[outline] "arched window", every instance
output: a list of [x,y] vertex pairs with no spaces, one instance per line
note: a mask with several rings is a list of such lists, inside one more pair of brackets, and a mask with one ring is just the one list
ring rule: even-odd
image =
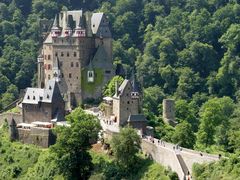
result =
[[87,75],[88,79],[87,77],[88,81],[89,82],[94,82],[94,71],[88,71]]

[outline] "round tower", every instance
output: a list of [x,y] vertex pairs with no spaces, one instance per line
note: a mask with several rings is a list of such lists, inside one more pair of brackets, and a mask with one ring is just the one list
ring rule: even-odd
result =
[[175,104],[174,100],[170,99],[164,99],[163,102],[163,121],[166,123],[171,125],[175,125],[176,124],[175,119]]

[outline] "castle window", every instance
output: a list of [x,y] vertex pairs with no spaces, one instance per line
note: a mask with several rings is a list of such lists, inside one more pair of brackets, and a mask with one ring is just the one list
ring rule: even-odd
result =
[[74,65],[72,61],[71,63],[71,67],[75,66]]
[[129,108],[125,108],[128,110],[129,110]]
[[94,72],[93,71],[89,71],[88,70],[87,75],[88,82],[94,82]]
[[48,70],[51,70],[51,66],[52,65],[48,64]]
[[36,99],[34,95],[33,98],[34,101]]
[[61,54],[62,58],[64,55],[64,53],[62,51]]
[[49,99],[49,95],[47,93],[47,99]]
[[78,79],[78,76],[75,78]]
[[48,76],[48,80],[50,80],[51,76],[49,74]]
[[95,27],[95,24],[93,24],[93,27]]
[[58,53],[56,51],[55,54],[56,58],[58,55]]
[[53,89],[51,88],[53,87],[49,86],[49,90]]
[[67,57],[69,57],[69,52],[67,52]]
[[51,58],[51,55],[48,55],[48,60],[52,59]]
[[72,78],[72,74],[70,72],[69,74],[69,78]]
[[64,75],[62,72],[62,77],[63,79]]
[[128,102],[127,100],[127,104],[130,104],[129,100]]
[[27,99],[30,99],[30,96],[28,94]]
[[59,62],[60,67],[62,67],[63,63],[64,62]]
[[77,61],[76,63],[76,67],[79,67],[79,63]]
[[44,59],[47,59],[47,55],[44,55]]
[[76,51],[75,53],[74,51],[74,57],[78,56],[77,55]]

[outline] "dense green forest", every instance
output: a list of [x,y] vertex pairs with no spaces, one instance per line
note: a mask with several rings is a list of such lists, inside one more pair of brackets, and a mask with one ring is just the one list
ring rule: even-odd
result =
[[[54,15],[61,10],[82,9],[92,11],[104,11],[108,16],[111,23],[114,40],[113,46],[114,64],[122,63],[129,77],[132,71],[136,72],[137,78],[142,85],[144,93],[143,104],[143,111],[150,121],[150,125],[154,126],[156,136],[163,139],[177,143],[184,147],[193,148],[209,152],[224,153],[227,157],[229,153],[238,153],[240,146],[240,105],[240,69],[240,1],[236,0],[108,0],[70,0],[66,1],[60,0],[2,0],[0,4],[0,109],[4,108],[11,102],[17,98],[20,90],[35,84],[36,78],[36,59],[41,42],[39,34],[39,19],[53,19]],[[164,125],[161,117],[162,109],[162,100],[166,97],[176,99],[176,117],[179,124],[174,128]],[[224,166],[228,163],[221,163],[217,166]]]

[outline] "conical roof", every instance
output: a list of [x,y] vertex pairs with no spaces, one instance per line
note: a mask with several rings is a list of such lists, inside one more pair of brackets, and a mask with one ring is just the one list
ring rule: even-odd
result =
[[55,18],[51,29],[59,29],[59,24],[58,15],[56,13]]

